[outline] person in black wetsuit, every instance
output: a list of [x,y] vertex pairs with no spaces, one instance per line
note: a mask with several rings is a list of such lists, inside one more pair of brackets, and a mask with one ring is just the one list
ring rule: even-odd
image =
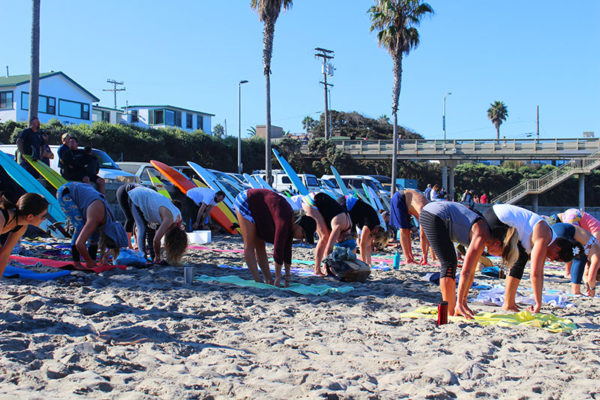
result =
[[340,240],[345,238],[345,233],[350,233],[352,226],[351,218],[344,208],[335,199],[324,193],[312,193],[304,197],[302,206],[307,216],[315,219],[317,226],[317,231],[319,238],[316,248],[315,255],[315,274],[318,276],[325,276],[328,274],[321,269],[322,260],[333,251],[334,244]]
[[382,226],[377,212],[372,206],[361,200],[351,195],[339,197],[337,202],[344,207],[349,214],[353,225],[361,230],[359,241],[360,251],[360,259],[371,267],[371,256],[373,244],[377,243],[382,246],[386,246],[388,238],[386,232]]
[[49,203],[45,198],[35,193],[27,193],[20,197],[15,206],[5,198],[0,201],[0,234],[8,233],[7,239],[0,249],[0,277],[1,277],[8,263],[11,252],[27,229],[28,225],[39,226],[45,218],[48,208]]

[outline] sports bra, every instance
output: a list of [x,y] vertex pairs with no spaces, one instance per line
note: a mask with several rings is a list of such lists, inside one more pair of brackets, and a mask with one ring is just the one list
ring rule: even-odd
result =
[[[1,208],[0,210],[2,213],[5,221],[4,222],[3,228],[7,226],[12,220],[9,220],[9,215],[10,217],[8,210]],[[17,231],[22,228],[22,225],[16,225],[13,229],[5,233],[12,233]],[[17,214],[16,216],[16,212],[15,211],[15,216],[12,218],[16,220]]]

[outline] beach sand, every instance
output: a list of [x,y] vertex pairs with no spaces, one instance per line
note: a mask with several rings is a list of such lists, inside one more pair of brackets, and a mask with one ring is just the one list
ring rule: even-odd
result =
[[[162,267],[117,269],[97,275],[78,272],[55,281],[41,282],[18,279],[2,279],[0,287],[0,399],[295,399],[500,398],[517,399],[600,398],[600,299],[572,298],[575,308],[544,307],[542,311],[573,320],[580,328],[568,333],[553,333],[534,327],[483,326],[469,322],[453,322],[438,328],[433,320],[400,318],[400,314],[426,305],[437,305],[441,298],[438,287],[423,280],[425,273],[438,271],[436,266],[409,265],[397,271],[373,271],[367,283],[343,283],[327,278],[293,276],[293,282],[353,287],[353,291],[316,296],[299,295],[281,290],[246,288],[215,282],[184,284],[182,267]],[[183,263],[194,266],[195,275],[237,275],[250,280],[249,272],[217,268],[219,264],[242,264],[242,253],[190,250]],[[242,249],[240,237],[216,236],[207,247]],[[544,287],[569,290],[568,281],[557,276],[546,277]],[[294,258],[312,260],[313,249],[294,248]],[[502,311],[497,307],[469,303],[474,311]],[[500,281],[477,274],[476,282],[494,284]],[[531,287],[528,278],[520,285],[524,293]]]

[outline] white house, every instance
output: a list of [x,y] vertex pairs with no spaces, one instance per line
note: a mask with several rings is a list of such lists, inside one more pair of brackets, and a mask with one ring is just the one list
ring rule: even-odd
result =
[[[92,120],[92,103],[101,101],[91,93],[62,72],[41,73],[39,83],[39,110],[38,117],[41,123],[45,123],[54,118],[65,124],[76,124],[85,123],[90,124]],[[0,121],[12,120],[19,122],[28,120],[29,97],[30,75],[16,75],[5,77],[0,77]]]
[[172,127],[180,128],[189,132],[196,130],[203,130],[206,134],[211,134],[211,118],[215,115],[207,113],[168,105],[134,105],[125,107],[126,114],[125,118],[127,123],[140,127],[147,128]]
[[106,107],[97,104],[93,105],[92,116],[92,122],[107,122],[113,124],[122,123],[126,122],[125,114],[125,110]]

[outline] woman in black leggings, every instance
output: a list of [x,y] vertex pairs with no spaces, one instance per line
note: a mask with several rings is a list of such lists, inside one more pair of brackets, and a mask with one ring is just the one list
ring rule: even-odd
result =
[[130,183],[121,186],[117,188],[116,195],[117,200],[126,218],[125,229],[127,233],[129,248],[132,248],[131,239],[133,231],[134,222],[135,222],[131,209],[128,192],[131,190],[142,185]]
[[[420,224],[433,250],[441,263],[440,280],[440,287],[443,299],[448,302],[448,307],[451,315],[462,315],[468,319],[473,317],[474,313],[467,305],[467,295],[472,284],[477,264],[490,237],[490,230],[485,220],[482,216],[470,210],[465,206],[459,203],[445,202],[430,202],[422,209],[419,219]],[[456,281],[457,257],[453,242],[458,242],[468,247],[461,273],[458,291],[458,301],[456,297]]]

